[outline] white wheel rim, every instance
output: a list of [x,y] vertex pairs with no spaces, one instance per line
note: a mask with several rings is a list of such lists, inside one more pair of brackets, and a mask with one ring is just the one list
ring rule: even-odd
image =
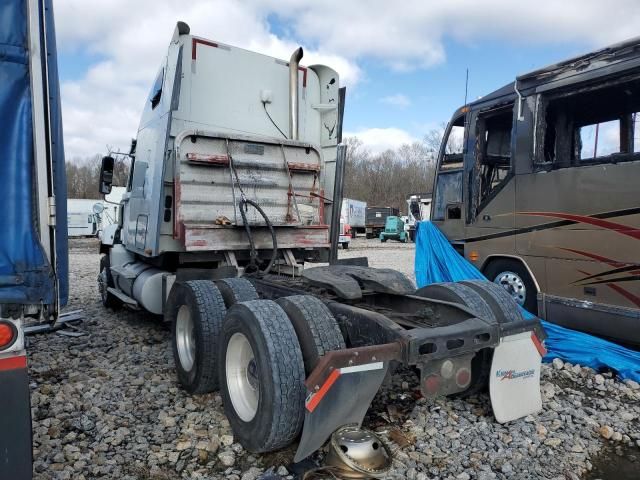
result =
[[506,271],[501,273],[495,278],[494,283],[501,285],[512,297],[519,305],[524,306],[526,299],[526,287],[523,280],[515,273]]
[[240,419],[245,422],[251,421],[257,413],[259,397],[259,384],[257,372],[257,366],[252,348],[246,336],[241,333],[234,333],[231,337],[227,346],[225,367],[227,387],[228,391],[234,410]]
[[182,367],[185,371],[190,371],[195,363],[195,349],[196,351],[194,326],[188,306],[182,305],[178,311],[176,322],[176,344],[179,360]]

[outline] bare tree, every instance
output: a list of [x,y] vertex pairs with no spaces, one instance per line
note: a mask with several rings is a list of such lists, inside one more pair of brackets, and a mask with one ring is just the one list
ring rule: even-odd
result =
[[430,192],[432,188],[436,154],[435,149],[431,150],[429,144],[425,141],[403,145],[396,149],[374,154],[357,138],[350,137],[346,139],[347,149],[345,172],[345,197],[366,201],[370,205],[398,207],[403,213],[407,211],[406,197],[411,193],[421,193]]
[[[101,164],[101,155],[93,155],[95,156],[83,158],[76,157],[66,162],[67,188],[67,192],[68,198],[75,198],[94,199],[101,198],[98,189]],[[130,164],[128,157],[118,155],[115,159],[113,182],[113,186],[125,186],[127,181]]]

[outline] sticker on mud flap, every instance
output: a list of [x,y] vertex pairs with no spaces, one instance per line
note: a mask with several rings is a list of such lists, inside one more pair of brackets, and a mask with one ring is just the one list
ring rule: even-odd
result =
[[505,380],[524,379],[533,377],[535,373],[535,369],[517,370],[512,369],[508,370],[500,369],[496,371],[496,378],[500,378],[500,380]]

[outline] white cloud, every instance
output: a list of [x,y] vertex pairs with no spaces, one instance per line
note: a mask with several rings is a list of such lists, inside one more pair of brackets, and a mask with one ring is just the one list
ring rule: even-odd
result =
[[[385,0],[352,1],[328,0],[321,2],[306,0],[193,0],[189,2],[170,0],[111,0],[103,2],[89,2],[85,0],[58,0],[54,3],[59,48],[67,54],[78,52],[98,58],[85,75],[62,85],[65,144],[68,157],[92,155],[104,151],[105,144],[127,149],[131,137],[135,135],[140,112],[177,20],[187,21],[193,34],[287,59],[300,41],[305,48],[304,64],[325,63],[339,70],[344,85],[354,86],[364,75],[357,63],[364,59],[379,60],[383,65],[401,71],[428,67],[446,60],[444,41],[448,38],[472,44],[487,39],[506,41],[521,45],[574,43],[591,47],[600,46],[636,35],[640,16],[640,3],[635,0],[579,0],[523,2],[508,0],[449,0],[405,0],[401,8]],[[272,31],[268,19],[277,18],[285,33],[278,35]]]
[[404,94],[399,93],[387,96],[380,99],[381,102],[394,107],[405,108],[411,105],[411,100]]
[[393,127],[387,128],[373,128],[361,129],[355,132],[345,132],[344,137],[356,137],[362,141],[365,147],[373,153],[380,153],[389,149],[395,149],[404,144],[409,144],[418,140],[407,132],[401,129]]
[[[429,66],[442,62],[445,58],[444,37],[466,42],[475,42],[482,39],[497,39],[520,45],[539,44],[559,44],[574,42],[591,46],[600,46],[637,35],[637,25],[640,20],[640,4],[635,0],[567,0],[560,2],[553,0],[541,0],[534,2],[514,2],[510,0],[404,0],[400,6],[387,0],[371,0],[363,1],[325,0],[321,2],[293,0],[254,0],[254,4],[277,11],[280,16],[288,21],[297,34],[314,40],[320,45],[341,53],[350,58],[370,57],[382,60],[387,65],[398,70],[407,70]],[[616,25],[606,29],[605,25]]]
[[[266,12],[259,8],[231,0],[178,2],[153,0],[93,2],[81,0],[58,0],[55,6],[56,25],[59,50],[72,54],[82,52],[99,58],[80,79],[65,82],[61,85],[66,158],[83,157],[105,152],[107,144],[115,148],[128,149],[130,139],[136,135],[139,118],[153,80],[168,45],[177,20],[182,20],[190,24],[192,34],[286,59],[299,44],[291,39],[279,37],[270,31],[266,18]],[[353,85],[358,82],[361,72],[354,62],[339,54],[325,48],[307,48],[305,44],[303,64],[325,63],[340,72],[342,84]]]

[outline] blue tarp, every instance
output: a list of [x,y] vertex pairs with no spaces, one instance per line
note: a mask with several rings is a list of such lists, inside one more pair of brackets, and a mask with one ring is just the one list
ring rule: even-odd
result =
[[[56,198],[57,264],[55,270],[49,263],[39,239],[38,228],[35,220],[37,208],[35,190],[33,112],[29,58],[28,12],[26,0],[0,0],[0,158],[0,189],[3,193],[3,203],[0,212],[0,224],[4,227],[0,239],[0,303],[23,304],[54,304],[56,300],[55,280],[57,275],[59,288],[58,293],[61,305],[65,305],[67,298],[67,269],[66,184],[61,122],[60,101],[56,62],[55,38],[51,0],[45,0],[46,12],[35,12],[46,16],[47,22],[46,37],[47,50],[41,52],[42,67],[48,74],[49,92],[43,92],[48,101],[50,152],[53,168],[53,187]],[[41,34],[45,35],[43,24],[40,20]]]
[[[542,324],[547,334],[545,345],[548,351],[543,360],[548,363],[556,357],[571,363],[590,367],[596,370],[612,369],[623,379],[629,379],[640,382],[640,353],[591,335],[571,330],[543,320]],[[472,279],[485,279],[481,272],[455,251],[448,241],[435,225],[430,222],[418,222],[416,236],[415,271],[418,288],[431,283],[458,281]],[[528,312],[524,311],[526,316],[533,316]]]

